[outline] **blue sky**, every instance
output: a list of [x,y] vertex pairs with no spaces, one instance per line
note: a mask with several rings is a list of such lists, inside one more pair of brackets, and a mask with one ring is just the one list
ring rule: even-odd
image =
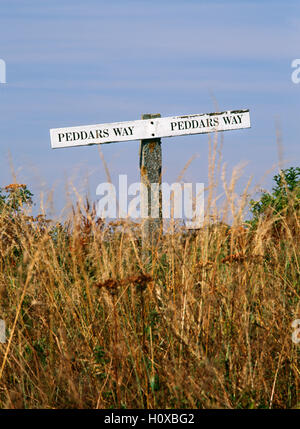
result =
[[[240,190],[251,175],[255,186],[259,183],[270,190],[278,161],[276,141],[276,120],[280,127],[285,160],[284,167],[300,165],[299,137],[300,133],[300,86],[291,82],[291,60],[300,57],[300,4],[296,1],[202,1],[154,0],[150,1],[52,0],[0,0],[0,57],[7,62],[7,84],[0,84],[0,186],[12,183],[11,162],[15,168],[18,183],[27,183],[38,201],[41,191],[45,196],[50,190],[54,191],[55,212],[59,213],[66,201],[66,183],[71,180],[81,195],[88,191],[92,199],[96,200],[96,186],[107,178],[96,146],[54,150],[50,148],[49,129],[62,127],[139,119],[143,113],[158,113],[167,116],[249,108],[251,117],[251,129],[223,133],[223,162],[227,163],[228,176],[234,166],[242,162],[246,163],[240,183]],[[164,181],[174,182],[187,161],[195,154],[197,155],[185,176],[186,181],[208,183],[208,135],[195,135],[162,140]],[[118,174],[128,174],[128,182],[139,181],[138,158],[139,142],[124,142],[101,146],[114,183],[118,183]],[[269,171],[263,183],[262,178]]]

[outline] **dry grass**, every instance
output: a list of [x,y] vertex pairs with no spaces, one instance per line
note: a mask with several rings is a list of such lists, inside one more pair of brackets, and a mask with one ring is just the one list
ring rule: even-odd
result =
[[300,317],[299,300],[300,257],[299,212],[292,221],[286,218],[280,237],[272,237],[270,220],[261,223],[255,233],[244,229],[243,216],[247,191],[238,204],[234,197],[235,174],[226,189],[226,205],[223,211],[223,222],[230,211],[233,218],[232,228],[217,220],[213,195],[211,194],[204,228],[192,235],[180,230],[163,236],[148,252],[142,249],[139,226],[127,223],[105,224],[95,221],[93,211],[88,207],[75,210],[69,221],[55,226],[42,218],[34,219],[21,214],[14,217],[3,212],[0,217],[0,317],[6,321],[8,332],[7,342],[0,345],[0,408],[292,408],[299,407],[299,345],[293,344],[291,322]]

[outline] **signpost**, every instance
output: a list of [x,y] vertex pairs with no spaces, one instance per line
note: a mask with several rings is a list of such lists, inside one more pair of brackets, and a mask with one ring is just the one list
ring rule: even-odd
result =
[[[141,182],[146,185],[148,193],[141,194],[141,208],[148,207],[149,218],[145,221],[143,228],[143,237],[152,240],[159,234],[162,224],[162,199],[160,187],[158,192],[151,196],[150,188],[153,183],[160,185],[162,165],[161,156],[161,138],[223,131],[250,128],[250,115],[249,110],[235,110],[218,113],[198,114],[160,118],[160,114],[147,114],[142,116],[142,120],[91,125],[52,129],[50,131],[51,146],[53,149],[97,144],[102,144],[136,140],[141,140],[140,153],[140,160]],[[155,206],[158,210],[159,218],[151,218],[150,215]]]
[[53,129],[50,130],[51,143],[52,148],[61,148],[78,146],[96,144],[101,144],[135,140],[141,140],[165,137],[171,137],[184,135],[197,134],[238,129],[246,128],[250,128],[250,119],[249,110],[238,110],[219,113],[201,114],[170,117],[161,118],[156,115],[144,115],[145,119],[133,121],[81,126]]

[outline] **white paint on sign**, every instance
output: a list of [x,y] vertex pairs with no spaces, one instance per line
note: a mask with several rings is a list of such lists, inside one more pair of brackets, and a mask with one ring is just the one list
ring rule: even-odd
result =
[[246,128],[250,128],[250,117],[249,110],[237,110],[218,113],[200,114],[139,120],[133,121],[102,124],[52,129],[50,130],[51,148],[59,148],[98,144],[110,143],[134,140],[139,140],[186,135],[214,132]]

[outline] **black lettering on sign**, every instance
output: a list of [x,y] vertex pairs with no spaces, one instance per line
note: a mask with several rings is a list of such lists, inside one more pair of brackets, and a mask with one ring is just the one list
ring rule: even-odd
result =
[[64,133],[60,133],[58,134],[59,140],[59,142],[61,142],[65,135]]
[[83,140],[87,139],[88,135],[87,132],[83,131],[80,132],[81,140]]
[[72,141],[71,137],[69,137],[73,134],[71,132],[67,132],[69,133],[66,133],[66,141]]
[[223,119],[226,125],[232,124],[231,123],[231,116],[227,117],[229,116],[224,116]]
[[114,132],[116,136],[124,136],[133,135],[133,130],[134,126],[130,126],[126,128],[113,128]]
[[226,125],[235,124],[241,124],[242,120],[242,115],[237,115],[235,116],[224,116],[223,118],[224,122]]
[[187,120],[183,121],[173,122],[170,123],[171,129],[171,131],[178,130],[185,130],[198,128],[202,128],[215,127],[219,125],[219,120],[216,116],[215,118],[203,118],[198,120],[192,119],[194,120]]
[[108,129],[103,129],[105,130],[96,130],[96,138],[104,138],[109,136]]
[[121,136],[122,128],[113,128],[114,131],[116,136],[119,136],[117,135]]
[[71,133],[73,134],[73,141],[79,140],[80,136],[79,132],[75,132]]

